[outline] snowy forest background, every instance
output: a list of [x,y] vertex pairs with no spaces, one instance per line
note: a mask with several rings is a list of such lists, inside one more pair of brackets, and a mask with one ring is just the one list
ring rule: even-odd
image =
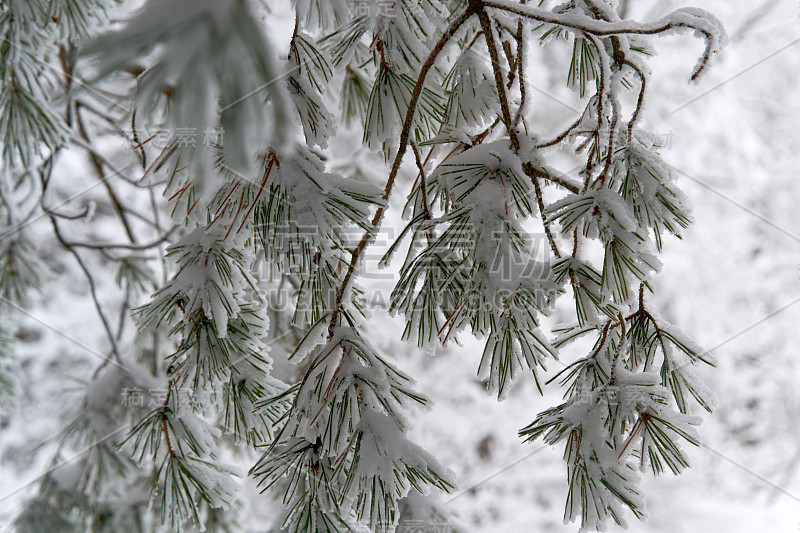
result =
[[[800,228],[797,223],[799,114],[797,91],[800,84],[800,4],[794,0],[692,0],[688,3],[714,12],[725,24],[731,42],[699,84],[687,84],[687,73],[703,44],[683,36],[660,37],[656,43],[660,55],[650,60],[655,75],[643,120],[669,141],[664,158],[679,170],[682,186],[691,200],[695,220],[682,241],[666,238],[662,272],[656,278],[655,305],[666,319],[678,325],[718,358],[718,368],[698,371],[721,402],[701,428],[704,446],[690,449],[693,466],[680,476],[645,477],[649,520],[630,524],[632,532],[712,532],[795,531],[800,527],[800,403],[797,323],[800,319]],[[565,484],[560,448],[521,443],[516,433],[536,413],[558,401],[559,391],[546,389],[540,397],[533,382],[522,378],[500,404],[474,376],[482,347],[464,334],[462,345],[438,350],[435,358],[398,339],[403,323],[376,306],[369,322],[370,336],[382,351],[394,354],[434,406],[414,419],[412,437],[458,475],[459,489],[440,500],[469,531],[575,531],[576,524],[562,525]],[[105,340],[78,266],[57,245],[46,222],[28,228],[45,278],[43,292],[34,295],[31,307],[14,322],[18,344],[13,365],[18,382],[13,407],[4,411],[0,433],[0,524],[6,525],[35,487],[34,481],[48,468],[57,444],[52,440],[69,417],[82,383],[96,366],[95,348]],[[537,71],[530,75],[531,97],[539,119],[553,123],[553,132],[580,108],[575,93],[564,86],[564,72],[543,67],[565,63],[557,47],[538,50]],[[50,194],[76,209],[103,191],[95,189],[72,201],[70,195],[93,184],[88,160],[78,155],[61,159],[61,178]],[[329,153],[343,163],[356,164],[377,181],[373,155],[358,146],[358,136],[339,136]],[[249,531],[260,531],[273,514],[271,503],[249,480],[251,497],[243,515]],[[639,20],[653,20],[684,4],[671,0],[629,0],[628,15]],[[285,42],[293,25],[288,0],[274,3],[273,43]],[[397,195],[385,226],[399,228],[403,198]],[[113,271],[98,282],[101,300],[112,293]],[[371,278],[369,288],[389,294],[392,280]],[[104,228],[77,224],[73,230],[89,237]],[[114,139],[106,152],[127,149]],[[550,364],[551,375],[561,367]]]

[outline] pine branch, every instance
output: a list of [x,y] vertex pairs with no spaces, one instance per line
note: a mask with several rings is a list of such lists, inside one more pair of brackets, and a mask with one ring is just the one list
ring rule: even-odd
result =
[[[433,47],[426,60],[421,67],[409,103],[400,137],[399,145],[384,190],[383,201],[387,203],[399,171],[403,155],[408,145],[411,128],[418,101],[422,92],[426,76],[434,64],[438,56],[452,37],[473,14],[472,8],[468,8],[459,15],[447,28]],[[378,207],[371,223],[372,229],[364,234],[351,255],[350,264],[337,293],[329,322],[328,335],[332,336],[333,330],[338,324],[344,294],[350,282],[361,255],[371,239],[373,232],[377,230],[385,212],[386,207]]]

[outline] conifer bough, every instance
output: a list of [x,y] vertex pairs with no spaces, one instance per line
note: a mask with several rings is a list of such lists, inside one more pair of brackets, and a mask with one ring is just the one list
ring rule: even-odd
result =
[[[557,5],[507,0],[295,0],[294,29],[287,43],[270,42],[267,27],[281,9],[250,0],[149,0],[138,12],[105,0],[0,0],[0,137],[4,162],[0,278],[3,313],[13,314],[41,283],[25,233],[42,218],[85,278],[108,342],[108,354],[88,381],[77,414],[61,435],[62,446],[88,447],[75,476],[46,474],[15,520],[16,531],[240,530],[242,476],[250,475],[281,504],[274,530],[293,532],[390,530],[405,516],[447,517],[447,511],[419,496],[456,488],[455,475],[406,435],[413,410],[428,403],[409,376],[367,339],[361,278],[366,252],[378,235],[393,194],[406,194],[405,226],[380,262],[385,266],[405,247],[389,310],[407,320],[402,338],[425,349],[467,332],[486,340],[477,374],[501,398],[520,373],[530,373],[540,391],[548,385],[564,389],[564,402],[540,413],[519,435],[563,446],[568,485],[564,518],[589,531],[645,515],[639,470],[680,472],[690,464],[682,444],[698,444],[696,405],[710,412],[716,401],[694,372],[695,365],[714,365],[711,358],[657,314],[647,301],[665,233],[679,237],[691,219],[674,171],[660,156],[661,140],[640,126],[650,75],[651,36],[690,31],[706,45],[689,78],[698,79],[727,38],[717,18],[701,9],[683,8],[653,22],[624,21],[605,0],[572,0]],[[101,215],[115,235],[77,240],[63,228],[92,214],[68,214],[47,197],[69,153],[86,153],[112,207]],[[586,108],[549,140],[530,96],[530,56],[535,46],[571,57],[560,73]],[[332,148],[355,129],[384,173],[382,183],[372,184],[357,164],[327,165]],[[544,381],[544,366],[574,340],[595,338],[593,348]],[[116,264],[120,305],[99,297],[97,287],[105,264]],[[566,292],[574,299],[571,322],[555,325],[548,317]],[[254,457],[249,475],[222,463],[234,451]],[[277,307],[269,294],[290,285],[296,300],[289,310]],[[555,154],[580,164],[566,173],[549,164]],[[128,137],[128,148],[112,150],[100,140]],[[118,11],[125,22],[108,30],[107,13]],[[123,325],[131,319],[138,328],[126,336]],[[117,401],[134,390],[134,401]],[[118,306],[119,326],[110,317]]]

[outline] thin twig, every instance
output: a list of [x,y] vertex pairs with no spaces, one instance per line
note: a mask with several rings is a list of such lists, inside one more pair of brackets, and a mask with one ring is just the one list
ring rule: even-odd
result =
[[122,249],[134,251],[138,251],[147,250],[159,246],[168,240],[171,235],[179,226],[173,226],[172,228],[155,240],[145,243],[138,244],[118,243],[101,243],[79,242],[66,242],[69,246],[73,247],[99,250],[118,249]]
[[[42,201],[41,205],[51,222],[56,238],[62,246],[72,254],[86,278],[89,285],[90,293],[98,315],[101,320],[102,324],[111,347],[111,354],[121,366],[123,364],[119,353],[115,335],[112,330],[98,297],[95,282],[93,276],[80,255],[64,238],[61,232],[56,219],[47,209],[43,202],[44,194],[49,178],[45,176],[45,171],[42,171],[41,176],[43,187],[41,199]],[[47,172],[48,176],[52,169],[52,161]]]
[[[87,150],[89,157],[98,179],[101,181],[121,222],[130,241],[135,243],[136,239],[131,226],[126,216],[125,211],[117,195],[104,174],[103,167],[103,163],[93,150]],[[87,143],[91,143],[88,133],[85,127],[78,108],[76,108],[75,116],[79,134]]]
[[628,66],[634,70],[638,76],[640,80],[641,87],[638,95],[636,107],[628,123],[628,137],[627,141],[630,143],[633,139],[632,134],[633,128],[639,117],[643,104],[646,87],[646,77],[640,68],[628,59],[622,59],[622,63]]

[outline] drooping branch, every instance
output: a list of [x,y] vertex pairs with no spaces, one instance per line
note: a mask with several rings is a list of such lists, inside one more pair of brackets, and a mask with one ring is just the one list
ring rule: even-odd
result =
[[408,145],[417,104],[423,89],[427,74],[446,45],[454,35],[474,13],[471,3],[447,28],[433,47],[425,62],[421,67],[408,106],[400,137],[399,145],[385,187],[383,197],[384,205],[377,208],[371,223],[371,229],[365,233],[352,253],[348,269],[337,292],[336,298],[329,323],[328,336],[332,338],[334,328],[336,327],[343,302],[343,298],[361,256],[372,237],[379,227],[386,209],[404,155]]
[[[514,152],[519,153],[521,147],[516,127],[516,119],[512,120],[507,94],[500,65],[500,61],[489,17],[482,5],[482,0],[474,0],[469,3],[475,10],[485,35],[488,51],[490,56],[501,108],[502,117],[505,124]],[[552,251],[557,258],[561,256],[545,215],[545,207],[543,201],[541,184],[532,164],[524,161],[522,168],[532,181],[539,211],[545,233]],[[523,76],[520,76],[520,85],[524,84]],[[521,50],[516,61],[521,61]],[[520,25],[519,32],[523,31]],[[517,115],[521,113],[521,107]]]

